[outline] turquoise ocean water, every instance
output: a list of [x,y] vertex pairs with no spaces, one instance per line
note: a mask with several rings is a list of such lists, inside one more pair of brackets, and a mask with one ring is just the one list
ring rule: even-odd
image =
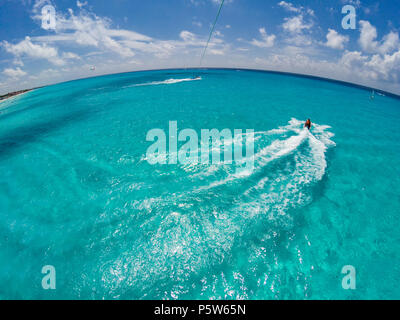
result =
[[[400,100],[376,94],[372,101],[370,91],[321,80],[261,72],[210,69],[201,71],[179,70],[128,73],[80,80],[42,88],[0,103],[0,299],[7,299],[373,299],[400,298],[400,289],[397,283],[400,276],[400,129]],[[254,129],[255,168],[249,175],[234,175],[235,164],[193,165],[151,165],[146,161],[147,131],[156,128],[168,129],[169,121],[177,121],[179,129],[191,128],[200,134],[200,129]],[[357,273],[357,290],[343,290],[341,269],[346,265],[355,266]],[[56,290],[43,290],[41,269],[45,264],[56,267]],[[306,117],[316,123],[310,133],[301,129]],[[200,81],[186,81],[194,75],[202,76]]]

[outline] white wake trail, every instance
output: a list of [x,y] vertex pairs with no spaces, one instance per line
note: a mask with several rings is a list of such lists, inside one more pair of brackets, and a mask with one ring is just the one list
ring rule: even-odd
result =
[[[174,268],[172,272],[184,282],[191,276],[189,270],[195,273],[205,265],[211,266],[220,264],[225,257],[229,257],[237,240],[250,234],[258,225],[262,227],[273,238],[275,231],[291,226],[292,217],[289,210],[303,207],[312,201],[313,193],[310,188],[323,178],[327,166],[326,153],[329,147],[335,144],[329,139],[334,135],[326,130],[330,127],[314,124],[312,131],[304,130],[302,121],[292,119],[287,126],[257,134],[256,144],[255,167],[254,172],[235,174],[235,164],[227,165],[197,166],[203,176],[188,175],[180,183],[185,187],[189,184],[196,187],[144,200],[137,201],[138,209],[152,216],[141,226],[157,232],[148,233],[131,245],[140,248],[135,256],[128,255],[122,256],[120,261],[115,261],[111,267],[116,270],[122,265],[127,269],[136,271],[130,280],[130,287],[134,286],[136,279],[147,279],[150,273],[152,279],[162,279],[171,275],[165,271],[173,261]],[[203,195],[197,192],[206,189],[210,189],[217,186],[224,186],[221,190],[205,191]],[[155,286],[151,281],[148,286]],[[201,187],[205,181],[207,186]]]
[[[332,133],[325,131],[331,127],[313,124],[315,136],[307,129],[303,127],[303,122],[294,118],[290,120],[288,125],[267,131],[261,134],[265,137],[273,135],[284,135],[291,131],[297,134],[285,139],[279,138],[274,140],[268,145],[257,152],[250,158],[246,158],[235,162],[238,166],[253,160],[255,167],[251,170],[246,169],[235,173],[230,173],[225,178],[211,183],[206,186],[198,188],[199,191],[211,189],[234,181],[240,179],[247,178],[259,172],[273,161],[281,159],[292,154],[294,155],[299,175],[302,175],[301,179],[308,182],[322,179],[327,165],[325,154],[328,148],[336,144],[329,138],[334,137]],[[301,153],[299,149],[303,144],[308,142],[309,148],[307,155]],[[214,172],[219,169],[213,167]],[[297,171],[292,173],[296,175]],[[261,181],[261,185],[265,184]]]
[[144,86],[163,85],[174,84],[184,82],[199,81],[203,79],[200,77],[196,77],[198,78],[193,78],[175,79],[169,79],[162,81],[156,81],[145,83],[137,84],[129,86],[126,87],[139,87]]

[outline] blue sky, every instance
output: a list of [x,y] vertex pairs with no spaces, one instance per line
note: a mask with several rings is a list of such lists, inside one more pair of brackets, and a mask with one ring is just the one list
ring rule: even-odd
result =
[[[197,67],[203,47],[218,9],[219,0],[79,0],[0,0],[0,93],[84,77],[110,73],[159,68]],[[368,85],[400,94],[400,56],[399,25],[400,9],[398,0],[291,0],[226,0],[206,57],[202,66],[265,69],[309,74]],[[51,30],[42,29],[41,9],[48,4],[54,6],[56,13],[56,28]],[[342,29],[342,7],[349,4],[356,8],[356,29]]]

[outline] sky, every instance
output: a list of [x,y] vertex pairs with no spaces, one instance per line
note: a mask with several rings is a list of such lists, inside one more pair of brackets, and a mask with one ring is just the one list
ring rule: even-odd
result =
[[[200,57],[219,7],[220,0],[26,0],[0,0],[0,94],[75,79],[113,73],[150,69],[199,67]],[[234,0],[226,0],[202,65],[209,67],[247,68],[291,72],[318,76],[360,84],[400,94],[400,5],[399,0]],[[354,20],[348,20],[342,10],[345,5],[351,5],[355,10]],[[54,19],[41,13],[46,4],[54,7]],[[353,28],[345,27],[353,22]],[[343,26],[344,17],[347,23]]]

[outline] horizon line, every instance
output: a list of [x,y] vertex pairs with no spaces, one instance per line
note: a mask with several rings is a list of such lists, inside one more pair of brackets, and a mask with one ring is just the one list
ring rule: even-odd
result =
[[175,68],[170,68],[150,69],[136,70],[102,74],[68,80],[40,86],[32,88],[22,89],[11,92],[5,93],[4,95],[10,94],[16,92],[23,90],[33,90],[65,83],[82,80],[106,76],[116,75],[121,74],[142,72],[157,71],[180,70],[233,70],[268,73],[284,75],[301,78],[305,78],[340,84],[346,86],[360,89],[368,91],[374,91],[396,99],[400,99],[400,92],[399,94],[381,89],[371,87],[353,82],[320,76],[292,72],[286,71],[281,71],[266,69],[245,68],[239,67],[238,68],[232,67],[179,67]]

